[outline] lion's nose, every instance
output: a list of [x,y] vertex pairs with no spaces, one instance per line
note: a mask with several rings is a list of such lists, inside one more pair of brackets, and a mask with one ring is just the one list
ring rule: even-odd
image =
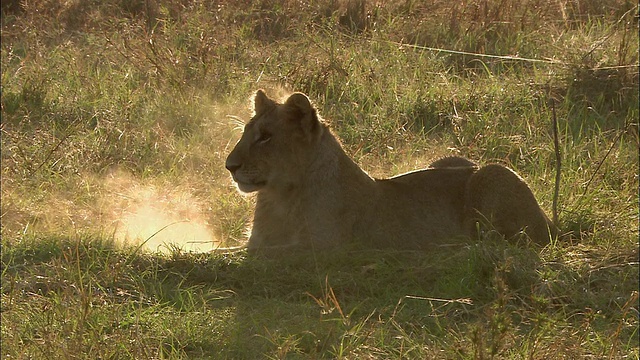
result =
[[238,163],[230,162],[228,159],[225,164],[226,169],[232,173],[233,173],[238,170],[241,166],[241,164],[236,164]]

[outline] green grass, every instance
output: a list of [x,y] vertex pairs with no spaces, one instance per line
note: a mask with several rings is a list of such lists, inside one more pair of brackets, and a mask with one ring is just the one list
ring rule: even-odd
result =
[[[409,1],[386,4],[366,0],[294,2],[76,1],[3,2],[1,43],[2,271],[2,358],[453,358],[463,359],[638,358],[638,100],[638,7],[627,1],[524,2],[512,0],[471,1],[466,3]],[[244,251],[199,254],[183,251],[183,233],[193,233],[227,247],[243,244],[254,201],[235,192],[223,161],[240,135],[238,119],[249,119],[251,95],[260,87],[276,98],[297,90],[308,94],[358,163],[373,176],[387,176],[422,167],[442,155],[463,155],[482,163],[497,162],[513,167],[531,186],[544,209],[550,214],[555,173],[555,155],[551,130],[552,106],[557,112],[562,162],[559,215],[565,239],[540,249],[513,244],[492,235],[424,253],[360,249],[275,259],[248,259]],[[173,222],[141,247],[134,231],[144,238]],[[162,241],[176,241],[176,245],[157,248]]]

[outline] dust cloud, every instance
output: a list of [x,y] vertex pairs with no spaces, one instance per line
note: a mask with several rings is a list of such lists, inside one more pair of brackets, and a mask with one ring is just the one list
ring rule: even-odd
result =
[[[224,161],[240,133],[237,119],[249,117],[250,106],[245,102],[225,104],[207,101],[206,97],[199,98],[198,113],[204,120],[199,132],[189,137],[189,147],[183,148],[181,156],[187,159],[180,170],[183,176],[179,177],[179,183],[173,183],[165,177],[141,179],[124,170],[116,169],[100,178],[100,211],[103,215],[103,224],[110,224],[115,240],[120,244],[138,246],[153,252],[169,252],[177,248],[185,251],[204,252],[222,248],[231,244],[239,245],[227,231],[231,223],[238,222],[232,218],[239,218],[238,204],[243,203],[232,184],[230,177],[224,166]],[[238,118],[227,114],[239,114]]]
[[173,136],[171,132],[163,133],[166,144],[161,156],[175,160],[174,173],[152,177],[141,177],[117,165],[105,172],[80,171],[73,176],[65,177],[64,181],[53,179],[35,188],[30,183],[21,181],[10,172],[2,170],[2,191],[0,236],[9,239],[18,239],[26,235],[39,237],[53,235],[75,236],[88,234],[111,238],[118,244],[142,248],[149,251],[169,253],[176,249],[195,252],[206,252],[217,249],[241,247],[246,240],[246,230],[249,222],[247,214],[253,209],[252,199],[238,194],[224,165],[226,157],[241,134],[242,120],[250,117],[251,105],[249,98],[229,103],[217,103],[198,96],[199,102],[193,116],[200,118],[199,129],[187,137]]
[[209,224],[201,203],[186,189],[175,186],[144,184],[136,180],[125,172],[116,171],[106,176],[104,180],[104,190],[100,202],[100,210],[108,219],[114,229],[114,238],[118,243],[135,246],[139,245],[148,250],[155,252],[169,252],[175,249],[197,252],[207,252],[220,247],[220,243],[216,241],[213,230]]

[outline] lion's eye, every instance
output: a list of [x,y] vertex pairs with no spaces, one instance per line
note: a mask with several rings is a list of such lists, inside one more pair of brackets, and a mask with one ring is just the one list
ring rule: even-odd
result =
[[266,132],[261,132],[256,140],[256,143],[262,144],[266,143],[270,140],[272,136],[270,133]]

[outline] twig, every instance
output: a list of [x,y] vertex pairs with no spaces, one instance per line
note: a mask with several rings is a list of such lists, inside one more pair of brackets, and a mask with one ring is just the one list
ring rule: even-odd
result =
[[556,160],[556,166],[555,186],[554,190],[552,210],[553,214],[553,222],[556,227],[559,227],[558,216],[558,205],[559,191],[561,176],[561,157],[559,145],[558,128],[555,105],[555,101],[552,99],[552,115],[553,127],[554,149]]
[[411,295],[406,295],[399,299],[393,312],[390,318],[395,318],[395,317],[399,310],[401,305],[405,299],[410,299],[427,301],[433,306],[433,302],[438,302],[443,304],[440,307],[446,306],[450,304],[454,304],[473,305],[473,301],[469,298],[449,299],[444,299],[428,297],[419,296]]
[[620,132],[613,141],[610,147],[604,156],[598,164],[592,175],[587,183],[581,196],[580,199],[581,200],[583,199],[587,192],[596,175],[599,171],[604,162],[607,158],[619,140],[629,127],[628,123]]
[[417,45],[415,44],[411,44],[394,41],[385,41],[398,46],[414,48],[415,49],[431,51],[441,53],[445,53],[459,55],[467,55],[476,57],[489,58],[503,60],[531,62],[553,64],[557,64],[566,66],[568,64],[562,61],[553,59],[544,59],[526,58],[518,56],[508,55],[500,55],[477,53],[465,51],[459,51],[455,50],[431,47]]
[[446,304],[456,303],[468,305],[473,305],[473,301],[469,298],[449,299],[442,299],[438,298],[426,297],[410,295],[405,295],[404,298],[407,299],[411,299],[422,300],[431,301],[442,302]]
[[68,126],[66,134],[62,137],[58,143],[51,149],[43,161],[34,169],[30,171],[29,176],[30,177],[41,169],[49,160],[55,151],[61,146],[64,141],[72,135],[71,131],[70,130],[71,126],[77,121],[74,121],[73,123]]
[[[640,5],[636,5],[636,6],[630,9],[622,15],[610,29],[610,32],[603,38],[594,45],[592,46],[591,50],[586,53],[582,58],[583,61],[588,57],[593,54],[594,51],[603,44],[608,41],[611,36],[615,34],[615,29],[624,19],[624,18],[638,8]],[[637,64],[634,65],[637,66]]]
[[187,222],[187,220],[179,220],[166,225],[161,228],[148,237],[137,246],[129,256],[125,262],[126,264],[130,264],[132,261],[134,257],[141,248],[145,246],[145,244],[158,234],[167,228],[173,225],[180,223]]
[[[503,55],[487,54],[464,51],[460,51],[433,47],[422,46],[414,44],[405,43],[394,41],[386,41],[382,40],[378,42],[384,42],[402,47],[407,47],[420,50],[457,55],[465,55],[480,58],[485,58],[510,61],[514,61],[536,63],[543,63],[553,65],[557,65],[565,67],[574,67],[578,65],[576,64],[554,59],[545,59],[527,58],[511,55]],[[611,66],[588,68],[591,70],[618,69],[627,68],[636,68],[640,65],[637,63],[633,63],[635,64]]]

